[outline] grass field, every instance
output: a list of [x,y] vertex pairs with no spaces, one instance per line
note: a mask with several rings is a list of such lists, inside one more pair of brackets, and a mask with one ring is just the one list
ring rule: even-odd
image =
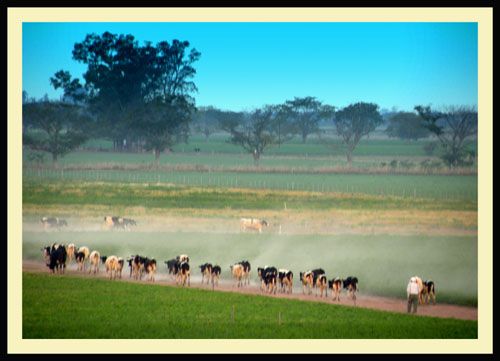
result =
[[[388,138],[384,133],[376,132],[371,135],[370,138],[363,138],[354,152],[354,156],[391,156],[395,157],[402,156],[426,156],[423,145],[436,140],[426,139],[408,142],[403,140]],[[327,146],[316,136],[312,135],[305,144],[299,138],[295,138],[279,146],[275,146],[267,149],[265,154],[272,155],[289,155],[302,156],[306,154],[310,156],[344,156],[340,140],[334,137],[333,146]],[[212,134],[207,141],[203,136],[196,134],[190,136],[188,144],[184,143],[177,144],[173,148],[173,152],[184,153],[192,153],[195,148],[200,148],[202,153],[217,153],[240,154],[243,148],[227,142],[228,135],[223,133]],[[82,147],[93,149],[112,150],[112,142],[100,139],[91,139]],[[473,143],[472,147],[477,146]]]
[[298,190],[317,192],[360,193],[360,194],[401,197],[411,199],[421,198],[436,199],[441,201],[454,200],[477,204],[477,176],[411,175],[327,174],[290,174],[256,173],[202,172],[191,172],[175,171],[171,172],[106,170],[84,170],[60,171],[47,169],[42,171],[36,170],[23,173],[23,182],[28,188],[33,184],[40,185],[56,182],[73,184],[82,182],[150,183],[152,187],[158,183],[164,183],[164,187],[169,184],[184,186],[215,187],[223,189],[234,188],[246,188],[293,191]]
[[[132,284],[95,279],[23,273],[23,339],[45,338],[64,339],[82,338],[103,339],[113,338],[138,339],[181,338],[185,339],[222,338],[237,339],[241,338],[272,339],[318,338],[373,339],[379,338],[396,339],[450,339],[477,338],[477,321],[469,321],[423,317],[332,305],[210,291],[191,289],[182,289],[157,285]],[[232,314],[234,305],[234,319]]]

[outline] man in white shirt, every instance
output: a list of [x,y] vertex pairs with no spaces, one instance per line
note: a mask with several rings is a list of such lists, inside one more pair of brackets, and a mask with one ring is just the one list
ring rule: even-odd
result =
[[408,301],[407,308],[407,312],[410,313],[412,308],[413,308],[413,313],[417,313],[417,309],[419,294],[419,288],[416,277],[411,277],[410,281],[407,286],[407,297]]

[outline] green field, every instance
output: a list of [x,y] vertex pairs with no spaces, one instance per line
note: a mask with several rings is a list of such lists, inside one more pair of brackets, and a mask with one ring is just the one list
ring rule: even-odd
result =
[[[354,275],[359,277],[361,294],[388,296],[404,299],[408,279],[415,274],[435,281],[438,302],[477,306],[477,236],[421,236],[385,235],[296,235],[221,233],[193,232],[144,231],[118,232],[81,230],[77,231],[64,230],[56,232],[23,231],[23,259],[42,261],[40,249],[45,245],[55,242],[89,246],[90,250],[97,249],[103,255],[113,254],[125,258],[136,253],[155,258],[161,263],[159,273],[165,275],[166,271],[163,262],[180,254],[189,254],[194,276],[200,276],[197,266],[206,262],[219,264],[223,269],[222,278],[230,281],[229,265],[244,259],[249,260],[255,270],[258,266],[271,265],[292,270],[297,277],[300,272],[319,267],[324,269],[329,279],[339,276],[344,277]],[[254,271],[252,279],[257,285],[257,275]],[[297,292],[302,292],[296,281]]]
[[477,203],[477,176],[443,175],[395,175],[379,174],[375,175],[367,174],[303,174],[207,172],[186,172],[180,171],[160,172],[152,170],[133,171],[121,170],[62,170],[45,169],[43,170],[25,170],[23,177],[23,182],[28,188],[33,184],[40,184],[58,182],[102,182],[149,183],[153,186],[158,183],[187,186],[227,188],[250,188],[293,191],[298,190],[317,192],[337,192],[350,194],[355,193],[373,195],[401,197],[411,199],[425,198],[443,201],[452,200]]
[[[384,134],[380,132],[375,132],[368,138],[362,139],[354,152],[354,156],[388,156],[392,157],[405,156],[426,156],[423,146],[432,141],[431,139],[425,139],[410,142],[393,138],[389,138]],[[270,155],[312,156],[344,156],[344,152],[341,147],[341,141],[337,138],[333,137],[333,146],[326,146],[318,137],[313,135],[309,138],[305,144],[299,138],[295,138],[279,146],[274,146],[265,151],[265,154]],[[207,140],[198,134],[191,135],[188,143],[181,143],[174,146],[173,151],[177,153],[193,153],[195,148],[200,148],[201,153],[217,153],[238,154],[242,154],[242,148],[236,145],[227,142],[228,135],[223,133],[218,133],[210,136]],[[100,139],[90,139],[82,148],[110,151],[112,150],[112,142]],[[470,146],[476,147],[475,143]]]
[[179,338],[188,339],[219,338],[236,339],[243,338],[266,339],[300,338],[305,339],[332,339],[336,338],[355,339],[374,339],[378,338],[395,339],[452,339],[477,338],[477,321],[422,317],[341,306],[236,294],[192,289],[185,289],[156,285],[132,284],[95,279],[23,273],[23,339],[45,338],[62,339],[84,338],[99,339],[142,339]]

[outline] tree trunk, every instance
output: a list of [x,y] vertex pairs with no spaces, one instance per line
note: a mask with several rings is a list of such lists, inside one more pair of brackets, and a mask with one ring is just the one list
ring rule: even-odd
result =
[[54,168],[58,168],[58,154],[56,153],[52,153],[52,158],[53,166]]
[[253,156],[254,160],[254,164],[257,168],[259,166],[260,154],[259,152],[254,151]]
[[350,168],[352,168],[352,150],[347,150],[346,154],[347,158],[348,166]]
[[307,133],[303,133],[302,136],[302,143],[305,144],[306,142],[307,137],[308,135]]
[[154,150],[155,158],[155,162],[156,168],[159,168],[159,164],[160,152],[161,154],[160,150],[156,149]]

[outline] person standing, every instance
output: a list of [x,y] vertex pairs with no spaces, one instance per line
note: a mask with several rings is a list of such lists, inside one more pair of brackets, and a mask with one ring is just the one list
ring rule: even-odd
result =
[[409,314],[413,308],[413,313],[417,313],[417,308],[419,296],[419,288],[416,277],[411,277],[411,278],[407,286],[407,301],[408,299],[407,307],[407,311]]

